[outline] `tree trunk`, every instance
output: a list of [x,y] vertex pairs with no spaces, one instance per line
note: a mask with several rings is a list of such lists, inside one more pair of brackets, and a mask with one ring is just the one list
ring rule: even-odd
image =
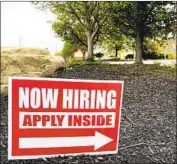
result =
[[115,56],[117,59],[118,53],[118,49],[116,45],[115,49],[116,53]]
[[143,54],[143,39],[144,39],[142,34],[139,33],[141,32],[137,32],[136,45],[136,53],[135,60],[135,64],[143,64],[142,60]]
[[88,56],[87,60],[93,60],[93,38],[89,36],[88,37]]
[[85,50],[83,53],[83,61],[85,61]]

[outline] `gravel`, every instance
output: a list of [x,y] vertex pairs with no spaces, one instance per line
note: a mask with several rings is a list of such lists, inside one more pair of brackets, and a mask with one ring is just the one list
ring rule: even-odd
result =
[[[2,164],[58,164],[56,163],[65,164],[90,164],[94,163],[109,164],[113,163],[130,164],[134,163],[138,164],[145,163],[157,163],[162,164],[164,163],[173,164],[177,163],[176,154],[176,78],[174,74],[167,73],[164,76],[162,68],[148,68],[153,74],[143,74],[143,69],[138,68],[135,72],[131,66],[112,66],[106,65],[102,66],[92,65],[78,65],[62,72],[58,71],[46,77],[81,79],[115,80],[123,80],[125,84],[124,87],[123,103],[122,108],[119,150],[117,154],[111,155],[83,156],[84,155],[78,156],[59,157],[31,160],[17,160],[7,161],[7,154],[8,118],[7,111],[8,113],[8,106],[7,108],[8,100],[7,95],[1,95],[1,114],[0,135],[1,143],[0,141],[1,161]],[[147,67],[151,66],[143,66]]]

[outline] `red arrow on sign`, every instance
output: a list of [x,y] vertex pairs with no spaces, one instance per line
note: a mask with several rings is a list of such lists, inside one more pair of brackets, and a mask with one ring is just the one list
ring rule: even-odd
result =
[[88,136],[70,137],[54,137],[38,138],[40,137],[34,138],[19,138],[19,148],[41,148],[58,147],[68,147],[85,146],[94,146],[94,150],[96,150],[114,140],[96,131],[94,136]]

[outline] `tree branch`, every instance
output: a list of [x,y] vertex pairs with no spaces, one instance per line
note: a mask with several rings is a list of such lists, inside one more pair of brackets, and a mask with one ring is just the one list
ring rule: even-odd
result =
[[94,32],[93,32],[91,36],[93,39],[96,35],[99,29],[98,23],[97,25],[96,23],[96,28]]
[[83,40],[75,33],[72,27],[70,27],[72,35],[83,45],[87,47],[87,43],[86,45]]
[[68,5],[70,10],[71,10],[70,13],[74,15],[83,27],[85,27],[85,26],[81,19],[76,12],[74,8],[70,5]]

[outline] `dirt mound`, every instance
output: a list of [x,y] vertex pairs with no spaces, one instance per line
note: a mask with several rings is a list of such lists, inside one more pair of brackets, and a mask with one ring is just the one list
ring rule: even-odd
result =
[[1,49],[1,53],[4,54],[10,54],[8,55],[12,54],[12,55],[16,54],[29,55],[29,54],[34,55],[38,54],[39,55],[50,55],[48,51],[46,49],[34,48],[22,48],[8,47],[2,47]]
[[16,53],[18,49],[13,49],[7,48],[6,50],[2,48],[1,59],[1,76],[2,74],[1,83],[1,90],[3,93],[8,91],[7,90],[8,78],[10,76],[18,76],[37,77],[42,76],[46,74],[54,72],[55,70],[59,68],[64,67],[65,63],[63,58],[59,56],[52,56],[44,54],[45,50],[41,50],[39,51],[36,49],[28,49],[31,51],[27,51],[27,49],[20,49],[19,53]]

